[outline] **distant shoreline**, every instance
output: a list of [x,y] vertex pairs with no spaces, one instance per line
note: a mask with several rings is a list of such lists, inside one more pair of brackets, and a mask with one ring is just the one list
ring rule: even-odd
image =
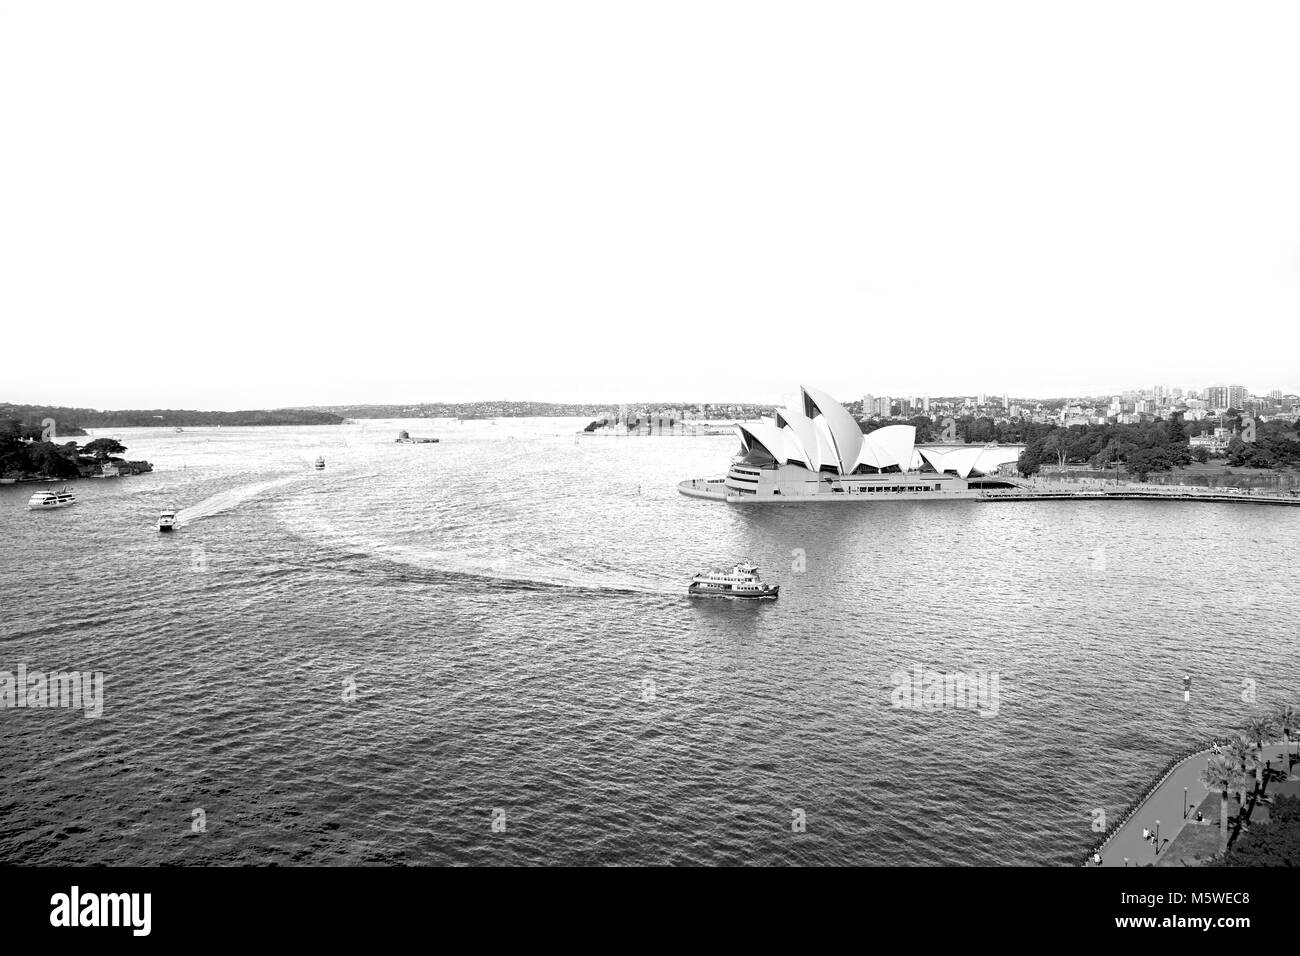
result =
[[344,417],[328,412],[305,409],[287,409],[220,411],[206,411],[174,409],[100,410],[86,408],[0,403],[0,420],[15,420],[29,427],[38,427],[52,421],[53,435],[71,437],[85,434],[85,429],[108,429],[134,427],[167,427],[174,428],[333,425],[344,424]]

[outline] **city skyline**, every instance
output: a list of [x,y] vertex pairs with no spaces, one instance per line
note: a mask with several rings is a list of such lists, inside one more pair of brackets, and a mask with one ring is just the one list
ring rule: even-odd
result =
[[[1002,390],[942,391],[904,390],[890,394],[845,390],[843,395],[836,393],[837,400],[858,404],[864,397],[912,403],[958,399],[968,399],[978,406],[1031,402],[1044,403],[1103,400],[1163,394],[1167,397],[1199,397],[1215,389],[1240,390],[1245,401],[1281,400],[1287,396],[1300,397],[1300,390],[1274,387],[1260,390],[1236,383],[1193,386],[1158,384],[1074,393],[1024,394]],[[712,398],[661,396],[655,397],[584,398],[580,397],[557,399],[523,395],[478,396],[464,399],[451,399],[428,396],[416,399],[395,399],[376,398],[359,401],[333,401],[256,406],[262,408],[312,408],[417,405],[466,405],[504,402],[567,405],[647,405],[662,404],[685,405],[778,405],[789,401],[789,389],[768,400],[739,397]],[[56,399],[40,400],[0,395],[0,404],[26,405],[93,409],[97,411],[159,409],[187,409],[199,411],[234,411],[255,408],[248,404],[222,408],[191,406],[169,402],[158,402],[129,406],[71,402]],[[1210,407],[1237,407],[1234,403]]]

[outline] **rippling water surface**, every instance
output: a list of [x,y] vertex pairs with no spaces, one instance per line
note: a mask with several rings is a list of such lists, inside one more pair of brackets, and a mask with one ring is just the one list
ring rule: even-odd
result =
[[[0,861],[49,864],[256,863],[1064,863],[1088,846],[1091,809],[1121,809],[1177,748],[1242,719],[1252,685],[1261,706],[1299,698],[1296,576],[1300,509],[1171,502],[904,503],[738,508],[679,496],[678,479],[721,472],[736,444],[732,438],[575,439],[581,420],[503,419],[492,422],[371,422],[332,428],[123,430],[112,433],[158,469],[149,476],[76,483],[79,504],[60,512],[27,512],[32,484],[0,488],[0,670],[102,670],[107,676],[103,718],[56,709],[0,709]],[[894,672],[917,664],[938,672],[997,672],[998,714],[891,708]],[[777,603],[690,602],[684,585],[702,564],[748,557],[783,590]],[[162,508],[181,509],[179,532],[160,536],[153,524]],[[393,445],[398,428],[442,437],[438,445]],[[1182,674],[1193,675],[1194,704],[1181,704]],[[191,832],[196,807],[206,814],[205,833]]]

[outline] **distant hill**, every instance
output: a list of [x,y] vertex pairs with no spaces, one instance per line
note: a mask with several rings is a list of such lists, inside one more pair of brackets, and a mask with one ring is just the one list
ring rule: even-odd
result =
[[[529,401],[488,400],[462,403],[437,403],[312,406],[310,410],[325,411],[352,419],[451,418],[470,419],[481,418],[536,417],[598,417],[607,415],[619,406],[606,403],[553,403]],[[718,418],[753,417],[771,410],[769,406],[705,404],[704,409],[715,409]],[[628,405],[633,409],[677,409],[698,407],[696,403],[668,402],[641,402]]]
[[54,418],[56,435],[61,436],[84,435],[87,428],[148,427],[209,427],[219,425],[227,427],[256,426],[329,425],[342,424],[342,417],[331,412],[302,409],[247,410],[227,412],[167,409],[112,410],[0,403],[0,420],[16,420],[27,426],[39,426],[44,419]]
[[609,405],[546,403],[542,402],[501,400],[463,403],[439,403],[315,406],[309,410],[327,412],[350,418],[487,418],[510,417],[572,417],[589,416],[608,411]]

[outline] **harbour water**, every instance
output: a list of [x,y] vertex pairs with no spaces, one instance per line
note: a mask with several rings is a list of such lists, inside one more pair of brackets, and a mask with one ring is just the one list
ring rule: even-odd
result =
[[[103,716],[53,708],[0,709],[0,862],[57,864],[387,863],[1058,864],[1077,861],[1096,807],[1119,812],[1172,753],[1278,701],[1300,702],[1300,598],[1293,581],[1300,550],[1300,509],[1170,501],[882,502],[854,507],[733,507],[678,495],[679,479],[721,473],[737,442],[726,437],[577,441],[580,419],[369,423],[338,427],[113,431],[154,473],[75,485],[79,503],[54,513],[27,512],[30,483],[0,489],[0,671],[103,671]],[[921,670],[998,675],[997,713],[893,707],[897,673]],[[690,601],[684,588],[701,566],[748,558],[782,591],[779,602]],[[153,530],[159,510],[180,510],[176,534]],[[400,428],[440,444],[394,445]],[[1193,676],[1192,704],[1182,704],[1182,676]]]

